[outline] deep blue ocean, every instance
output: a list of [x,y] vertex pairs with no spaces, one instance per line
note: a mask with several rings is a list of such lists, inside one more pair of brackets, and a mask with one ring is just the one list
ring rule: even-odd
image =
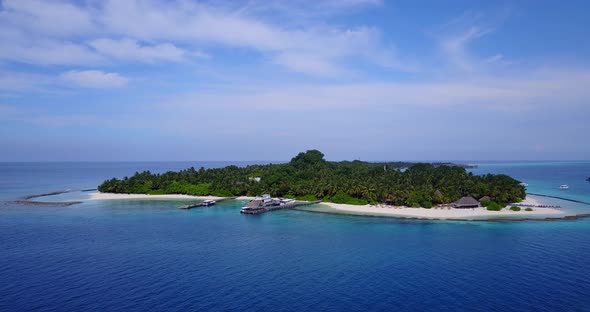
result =
[[[179,210],[175,201],[135,200],[94,201],[67,207],[42,207],[18,206],[10,201],[25,195],[68,189],[94,188],[106,178],[127,176],[147,168],[154,172],[204,166],[208,167],[223,166],[230,163],[138,163],[0,163],[0,311],[384,311],[590,311],[590,219],[549,222],[477,222],[427,221],[335,215],[287,210],[252,216],[239,214],[240,201],[224,202],[210,208]],[[590,202],[590,182],[583,181],[590,175],[590,162],[482,163],[473,173],[507,173],[529,184],[529,191]],[[577,204],[576,211],[590,213],[590,205]],[[567,192],[557,189],[562,184],[571,185]]]

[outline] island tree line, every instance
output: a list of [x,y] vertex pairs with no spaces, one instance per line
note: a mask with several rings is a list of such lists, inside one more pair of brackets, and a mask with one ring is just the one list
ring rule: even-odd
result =
[[97,189],[102,192],[125,193],[211,195],[225,197],[246,195],[254,196],[266,193],[276,196],[308,200],[320,199],[331,202],[355,204],[362,204],[382,202],[413,207],[431,207],[436,204],[450,203],[464,196],[472,196],[476,198],[487,196],[500,203],[518,202],[525,197],[525,191],[518,181],[506,175],[475,175],[458,166],[446,165],[436,166],[424,163],[372,163],[360,161],[343,161],[339,162],[325,161],[323,152],[312,150],[300,153],[287,164],[250,165],[246,167],[228,166],[223,168],[199,169],[191,168],[177,172],[171,172],[156,174],[146,171],[121,179],[113,178],[102,183]]

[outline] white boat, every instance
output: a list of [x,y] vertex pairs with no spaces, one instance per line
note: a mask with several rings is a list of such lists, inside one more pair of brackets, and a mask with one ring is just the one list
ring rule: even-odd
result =
[[564,190],[569,189],[569,186],[567,185],[561,185],[559,188],[559,189]]
[[254,200],[254,201],[258,200],[261,202],[262,206],[268,206],[273,204],[273,200],[269,194],[264,194],[260,197],[256,197]]
[[523,182],[521,183],[519,184],[524,187],[528,187],[528,183]]
[[285,205],[294,203],[295,201],[294,199],[290,199],[284,198],[280,200],[280,205]]
[[214,200],[207,200],[203,201],[202,205],[205,206],[210,206],[215,204],[217,202]]

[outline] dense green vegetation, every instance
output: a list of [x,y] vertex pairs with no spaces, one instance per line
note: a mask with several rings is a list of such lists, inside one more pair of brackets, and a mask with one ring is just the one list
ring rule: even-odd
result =
[[[506,207],[506,203],[504,202],[498,202],[500,203],[493,201],[483,201],[481,202],[482,206],[483,206],[487,208],[487,210],[494,211],[499,211]],[[520,199],[516,200],[519,201],[520,201]]]
[[[368,200],[364,199],[355,198],[348,194],[343,192],[339,192],[333,196],[327,196],[322,199],[322,200],[326,202],[330,202],[342,204],[363,205],[364,205],[368,204]],[[372,202],[375,203],[377,202]]]
[[483,202],[482,205],[488,209],[486,210],[495,211],[499,211],[505,207],[505,205],[499,204],[493,201],[488,201],[490,202]]
[[533,211],[533,209],[531,208],[526,208],[525,211]]
[[510,210],[515,211],[521,211],[521,208],[517,206],[512,206],[510,209]]
[[[525,197],[524,187],[520,186],[519,182],[506,175],[492,175],[476,176],[457,166],[434,166],[430,164],[388,163],[371,163],[359,161],[332,162],[324,160],[324,155],[315,149],[298,155],[286,164],[253,165],[245,167],[229,166],[224,168],[204,169],[191,168],[177,172],[169,172],[162,174],[153,174],[148,171],[137,173],[129,178],[107,180],[97,188],[102,192],[126,193],[213,195],[220,196],[257,195],[265,193],[304,200],[321,199],[338,203],[363,204],[381,202],[414,207],[430,207],[434,204],[450,203],[464,196],[479,198],[486,195],[498,202],[516,202]],[[407,166],[408,170],[398,170]]]

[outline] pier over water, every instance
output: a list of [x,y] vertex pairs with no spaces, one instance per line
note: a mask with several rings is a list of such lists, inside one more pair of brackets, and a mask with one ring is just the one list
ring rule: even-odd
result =
[[246,214],[259,214],[264,213],[275,210],[287,209],[291,209],[296,207],[317,204],[321,202],[321,200],[316,200],[318,201],[295,201],[283,204],[284,205],[280,205],[262,206],[257,208],[245,209],[241,209],[240,212]]

